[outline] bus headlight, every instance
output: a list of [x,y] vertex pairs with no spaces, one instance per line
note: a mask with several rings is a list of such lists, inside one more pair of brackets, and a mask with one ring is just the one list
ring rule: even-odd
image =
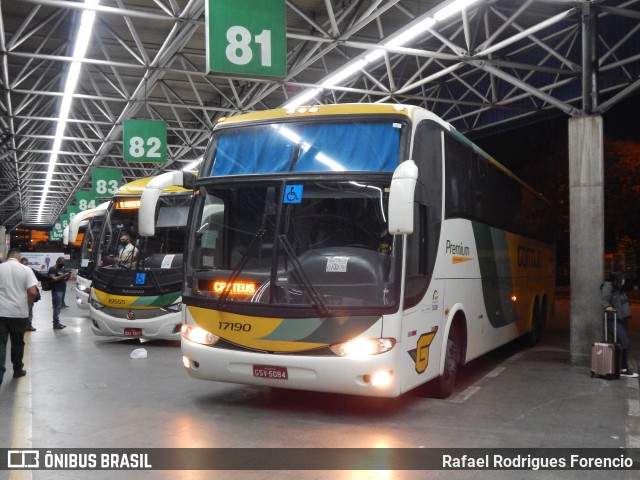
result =
[[177,303],[164,307],[162,307],[161,310],[172,313],[178,313],[182,311],[182,303]]
[[105,305],[102,304],[93,298],[91,297],[89,300],[91,306],[97,310],[101,310],[105,308]]
[[77,289],[80,291],[85,292],[87,290],[87,286],[86,286],[82,284],[77,284]]
[[199,327],[192,325],[183,324],[181,327],[181,333],[184,338],[192,342],[197,343],[204,345],[213,345],[219,341],[219,337]]
[[360,357],[374,355],[386,352],[392,349],[396,343],[394,338],[374,338],[372,339],[358,339],[343,343],[331,345],[330,348],[332,352],[339,356]]

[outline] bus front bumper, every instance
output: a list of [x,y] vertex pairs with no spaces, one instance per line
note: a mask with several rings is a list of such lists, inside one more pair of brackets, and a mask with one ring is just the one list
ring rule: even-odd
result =
[[121,316],[108,315],[92,306],[90,309],[90,316],[93,333],[98,336],[104,336],[128,338],[137,338],[167,340],[179,340],[180,336],[181,312],[168,312],[164,315],[144,319],[138,318],[131,320],[127,318],[129,310],[123,309],[117,312]]
[[[291,355],[270,355],[258,353],[221,349],[192,342],[182,338],[181,345],[184,366],[190,376],[197,379],[290,389],[383,397],[398,397],[401,393],[399,372],[394,372],[395,358],[396,352],[392,351],[363,358],[357,358]],[[380,374],[390,376],[390,382],[385,385],[373,386]],[[273,378],[264,378],[265,375]]]

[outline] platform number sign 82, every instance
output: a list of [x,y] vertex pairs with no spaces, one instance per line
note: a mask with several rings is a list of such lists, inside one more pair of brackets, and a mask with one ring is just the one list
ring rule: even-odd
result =
[[231,73],[241,75],[255,75],[269,77],[284,77],[286,73],[286,43],[285,0],[235,0],[231,3],[227,0],[207,0],[207,71],[221,73]]
[[125,120],[123,124],[124,129],[123,138],[123,157],[125,161],[134,162],[149,162],[153,163],[166,161],[167,150],[166,146],[167,142],[166,124],[164,121],[148,120]]

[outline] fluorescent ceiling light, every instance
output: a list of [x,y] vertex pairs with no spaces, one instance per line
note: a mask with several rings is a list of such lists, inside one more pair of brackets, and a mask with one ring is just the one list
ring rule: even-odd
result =
[[288,103],[284,105],[284,108],[294,108],[298,106],[303,104],[312,98],[314,98],[318,93],[322,91],[322,88],[313,88],[302,93],[298,96],[294,98]]
[[371,52],[370,52],[365,56],[365,60],[369,63],[375,61],[384,56],[386,50],[382,49],[377,49]]
[[[479,0],[454,0],[437,12],[431,17],[426,17],[397,36],[384,43],[383,46],[388,47],[401,47],[425,32],[437,22],[441,21],[463,10]],[[369,52],[362,58],[347,66],[342,70],[322,82],[321,86],[326,88],[338,85],[352,75],[360,70],[367,64],[375,61],[383,57],[386,50],[379,48]],[[305,91],[293,99],[288,103],[284,105],[284,108],[294,108],[303,104],[318,94],[323,88],[315,88]]]
[[[71,106],[72,98],[74,92],[79,78],[81,66],[81,62],[85,55],[91,35],[92,30],[95,17],[95,11],[87,9],[83,11],[76,41],[73,53],[73,60],[70,66],[65,85],[63,96],[60,107],[60,111],[50,158],[39,209],[38,214],[37,221],[42,223],[42,217],[50,185],[55,168]],[[99,0],[85,0],[84,4],[89,7],[93,7],[99,4]]]
[[427,17],[407,30],[396,37],[385,43],[385,46],[396,47],[404,45],[426,31],[429,28],[437,22],[432,17]]
[[351,76],[355,73],[359,71],[367,64],[367,60],[363,58],[354,63],[347,66],[344,69],[330,77],[328,79],[321,83],[322,87],[328,87],[333,86],[340,83],[347,78]]
[[436,13],[435,13],[434,17],[436,21],[441,21],[461,11],[477,1],[478,0],[456,0],[451,3]]
[[183,171],[195,171],[204,158],[202,156],[190,163],[181,169]]

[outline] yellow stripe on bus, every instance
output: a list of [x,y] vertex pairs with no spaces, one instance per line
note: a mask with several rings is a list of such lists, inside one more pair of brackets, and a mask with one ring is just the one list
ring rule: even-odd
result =
[[326,346],[326,344],[291,340],[271,340],[265,339],[284,322],[284,318],[253,317],[192,306],[188,306],[187,309],[198,326],[228,341],[240,346],[253,349],[280,352],[291,352],[308,350]]

